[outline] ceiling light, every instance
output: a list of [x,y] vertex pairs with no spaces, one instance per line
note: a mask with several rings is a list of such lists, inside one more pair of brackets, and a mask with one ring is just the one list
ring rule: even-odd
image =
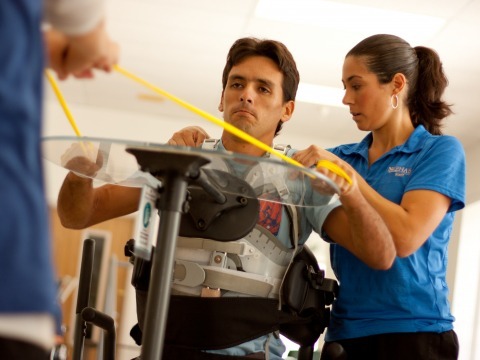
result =
[[422,43],[427,40],[442,28],[446,21],[441,18],[418,14],[357,5],[343,2],[339,2],[316,0],[259,0],[254,16],[265,19],[313,26],[352,32],[364,36],[380,33],[395,34],[414,44]]
[[161,96],[155,94],[139,93],[138,92],[137,97],[138,99],[150,101],[157,102],[161,102],[165,101],[165,98]]
[[297,91],[296,100],[301,102],[312,103],[331,106],[343,107],[346,106],[342,103],[342,99],[344,95],[344,90],[339,88],[330,87],[311,84],[304,83],[300,83]]

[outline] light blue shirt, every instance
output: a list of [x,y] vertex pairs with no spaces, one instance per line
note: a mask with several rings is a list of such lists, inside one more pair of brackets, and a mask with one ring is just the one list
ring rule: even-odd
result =
[[[322,196],[312,192],[311,188],[298,190],[298,196],[303,196],[306,203],[313,204],[325,204],[320,206],[296,207],[299,214],[301,231],[301,235],[299,239],[299,245],[304,244],[313,230],[320,234],[324,222],[331,210],[340,205],[338,201],[331,202],[327,204],[328,199],[322,199]],[[264,352],[267,345],[269,350],[269,358],[272,360],[278,360],[282,359],[282,355],[286,350],[285,346],[281,340],[273,334],[269,334],[248,342],[227,349],[207,351],[213,353],[234,356],[244,356],[253,353],[260,352]],[[290,223],[284,207],[283,209],[282,219],[277,237],[284,246],[291,248],[293,243],[290,238]],[[286,155],[290,157],[297,151],[293,149],[289,149]],[[226,151],[221,142],[219,142],[217,151]],[[298,189],[289,189],[294,192]],[[306,183],[308,185],[308,179]]]

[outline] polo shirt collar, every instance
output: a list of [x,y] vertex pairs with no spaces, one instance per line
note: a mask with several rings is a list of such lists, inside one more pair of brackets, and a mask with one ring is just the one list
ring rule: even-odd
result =
[[[396,147],[389,151],[391,153],[397,152],[412,153],[416,152],[423,148],[425,141],[432,136],[434,136],[427,132],[423,125],[418,125],[414,130],[414,131],[407,140],[406,142]],[[342,148],[342,152],[346,155],[357,154],[368,160],[368,150],[373,140],[373,136],[371,132],[365,136],[363,140],[356,144],[352,144],[351,146],[347,146]]]

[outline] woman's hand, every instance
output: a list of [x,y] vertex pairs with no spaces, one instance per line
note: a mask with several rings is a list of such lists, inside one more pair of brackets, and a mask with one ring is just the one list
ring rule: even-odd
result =
[[[326,176],[336,184],[340,191],[340,196],[343,197],[348,195],[352,190],[357,191],[359,190],[356,178],[356,172],[350,165],[330,152],[316,145],[312,145],[307,148],[296,152],[296,153],[291,157],[306,167],[315,167],[316,171]],[[323,179],[313,179],[311,185],[321,193],[325,193],[328,186]],[[325,167],[323,166],[317,166],[320,160],[326,160],[330,162],[332,166]]]

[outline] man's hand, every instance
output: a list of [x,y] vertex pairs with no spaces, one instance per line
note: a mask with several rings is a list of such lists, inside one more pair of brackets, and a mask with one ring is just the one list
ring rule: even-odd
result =
[[210,137],[203,128],[196,126],[190,126],[185,128],[184,128],[179,131],[174,133],[171,139],[167,140],[169,145],[182,146],[196,147],[200,147],[205,139],[209,139]]
[[98,69],[109,72],[118,61],[119,55],[119,48],[117,44],[111,40],[106,32],[103,20],[96,28],[86,34],[78,36],[68,36],[52,28],[44,31],[44,38],[47,49],[48,61],[48,66],[56,72],[59,79],[65,79],[71,74],[77,78],[93,78],[93,69]]
[[100,152],[90,142],[79,142],[71,145],[69,149],[61,156],[61,165],[65,168],[74,172],[77,174],[93,178],[96,174],[103,164],[103,158]]

